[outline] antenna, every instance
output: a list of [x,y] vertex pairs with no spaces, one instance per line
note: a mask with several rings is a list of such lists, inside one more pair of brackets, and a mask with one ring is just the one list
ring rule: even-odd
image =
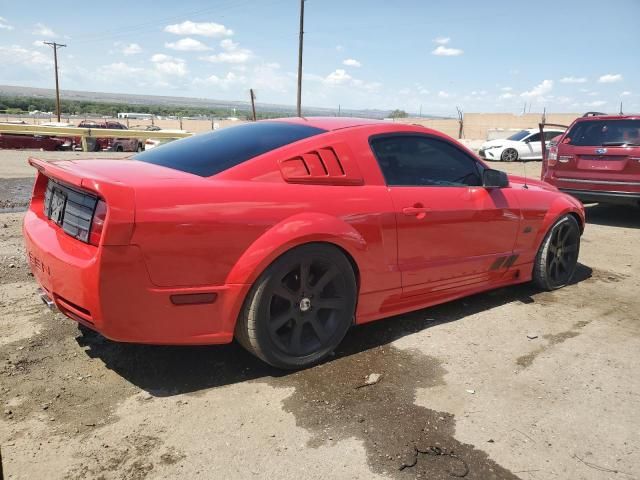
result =
[[523,188],[528,189],[527,180],[526,165],[526,161],[524,158],[522,161],[523,165],[524,181],[524,183]]
[[623,115],[623,111],[622,102],[621,100],[620,105],[619,115]]

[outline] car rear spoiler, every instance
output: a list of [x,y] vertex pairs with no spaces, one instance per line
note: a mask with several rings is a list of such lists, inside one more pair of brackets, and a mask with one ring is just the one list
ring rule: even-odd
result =
[[39,171],[39,174],[57,180],[70,186],[79,188],[93,193],[106,202],[108,210],[108,214],[102,243],[110,245],[127,245],[132,237],[135,220],[135,193],[132,187],[85,170],[80,167],[69,162],[70,168],[44,160],[30,157],[27,162]]
[[546,157],[546,142],[544,136],[544,128],[547,126],[557,127],[561,128],[568,129],[569,127],[565,125],[552,123],[547,123],[543,120],[539,125],[540,137],[542,157],[543,161]]

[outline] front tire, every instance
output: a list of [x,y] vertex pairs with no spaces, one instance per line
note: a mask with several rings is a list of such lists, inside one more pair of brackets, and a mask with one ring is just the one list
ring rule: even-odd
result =
[[502,152],[501,157],[501,161],[508,162],[512,162],[517,161],[519,156],[517,150],[516,150],[512,148],[507,148]]
[[304,368],[318,363],[333,351],[342,340],[353,321],[355,310],[357,291],[355,274],[349,261],[336,246],[315,243],[304,245],[290,250],[274,261],[257,280],[248,295],[236,326],[236,338],[243,347],[267,363],[277,368],[288,369]]
[[571,280],[575,272],[579,253],[581,232],[578,223],[572,215],[565,215],[556,221],[545,237],[540,247],[535,260],[533,276],[534,283],[540,288],[547,291],[558,289],[568,284]]

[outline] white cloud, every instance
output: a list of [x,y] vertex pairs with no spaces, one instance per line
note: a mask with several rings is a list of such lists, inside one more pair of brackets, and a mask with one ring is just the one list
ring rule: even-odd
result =
[[127,77],[141,73],[143,70],[142,68],[132,67],[124,62],[115,62],[115,63],[104,65],[98,68],[98,71],[103,75],[110,77]]
[[52,65],[53,61],[51,57],[38,50],[30,50],[17,45],[6,46],[0,46],[0,63],[5,63],[14,64],[16,63],[28,66],[33,66],[40,67],[44,65]]
[[203,43],[198,40],[188,37],[180,39],[176,42],[166,42],[164,47],[171,49],[179,51],[205,51],[211,49]]
[[0,18],[0,30],[4,29],[9,31],[14,29],[14,27],[8,23],[8,22],[5,18],[1,17]]
[[621,96],[628,96],[632,94],[632,92],[630,91],[623,91],[621,94]]
[[209,37],[216,37],[229,36],[233,35],[233,31],[225,27],[224,25],[212,22],[201,22],[201,23],[189,21],[185,21],[181,23],[169,25],[164,28],[165,32],[181,35],[197,35]]
[[335,47],[337,51],[342,51],[344,50],[344,46],[340,45],[338,45]]
[[599,107],[604,105],[607,103],[606,101],[598,100],[597,101],[587,102],[584,103],[584,106],[591,107]]
[[598,83],[614,83],[623,80],[623,76],[620,74],[607,74],[600,76],[598,80]]
[[349,58],[342,61],[343,65],[353,67],[361,67],[362,63],[358,61],[355,59]]
[[234,43],[231,39],[225,39],[220,42],[220,46],[224,51],[220,53],[200,58],[203,60],[215,63],[220,63],[241,64],[246,62],[251,58],[253,54],[251,50],[239,47],[238,43]]
[[45,37],[53,38],[58,36],[52,29],[41,23],[36,23],[35,28],[32,32],[32,34]]
[[521,97],[526,97],[531,98],[536,97],[540,97],[548,93],[552,90],[553,86],[553,80],[544,79],[543,82],[533,88],[532,90],[521,93]]
[[252,77],[251,84],[259,91],[257,92],[266,91],[284,93],[288,92],[293,87],[295,82],[293,77],[279,72],[280,65],[276,63],[267,63],[255,66],[252,72],[253,79]]
[[502,87],[501,90],[507,92],[514,90],[513,89],[513,88],[508,86],[506,87]]
[[443,98],[448,98],[452,95],[445,91],[439,91],[438,93],[438,97]]
[[336,69],[335,71],[330,73],[325,79],[325,83],[335,85],[340,85],[348,83],[353,79],[344,69]]
[[411,93],[411,90],[408,88],[403,88],[398,91],[398,94],[403,95],[407,95]]
[[581,77],[567,76],[569,77],[564,77],[560,79],[560,82],[563,83],[578,84],[587,82],[587,80],[585,77]]
[[515,97],[515,95],[511,93],[507,92],[499,96],[500,99],[510,99],[514,97]]
[[32,43],[32,45],[35,47],[39,48],[43,48],[47,46],[44,42],[44,40],[37,40]]
[[463,50],[455,48],[446,47],[442,45],[440,45],[430,53],[434,54],[432,55],[441,56],[458,56],[463,54]]
[[156,71],[162,74],[181,77],[187,74],[188,71],[184,60],[182,59],[163,54],[154,54],[151,58],[151,60],[154,64]]
[[361,91],[372,92],[378,91],[381,88],[382,84],[378,82],[368,82],[361,79],[354,78],[343,69],[336,69],[324,78],[313,75],[307,75],[304,77],[314,81],[320,81],[325,85],[329,87],[343,86],[355,88]]
[[215,75],[211,75],[203,79],[197,78],[194,80],[194,84],[199,85],[214,86],[219,87],[223,89],[228,89],[230,86],[242,84],[246,83],[246,77],[237,75],[233,72],[229,72],[223,77],[219,77]]
[[132,44],[125,45],[122,50],[122,52],[125,56],[134,55],[142,52],[142,49],[139,44],[135,43],[130,43]]
[[451,39],[449,38],[451,37],[438,37],[433,40],[436,44],[443,45],[445,45],[449,43]]

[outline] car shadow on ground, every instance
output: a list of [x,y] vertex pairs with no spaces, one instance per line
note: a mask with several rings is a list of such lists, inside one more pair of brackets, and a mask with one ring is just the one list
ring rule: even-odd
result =
[[[199,391],[264,377],[281,377],[291,373],[268,366],[247,352],[236,343],[214,346],[152,346],[111,342],[100,335],[87,329],[82,329],[82,333],[77,339],[78,344],[84,348],[88,356],[100,359],[106,366],[131,383],[155,396],[164,397]],[[536,295],[542,293],[531,284],[522,284],[475,295],[434,307],[393,317],[351,329],[341,344],[329,360],[355,355],[391,342],[410,334],[438,325],[458,320],[464,317],[495,308],[513,302],[534,303]],[[591,278],[592,269],[579,263],[572,285]]]
[[585,205],[585,211],[588,224],[594,224],[606,226],[633,228],[640,228],[640,207],[621,205],[594,204],[592,205]]

